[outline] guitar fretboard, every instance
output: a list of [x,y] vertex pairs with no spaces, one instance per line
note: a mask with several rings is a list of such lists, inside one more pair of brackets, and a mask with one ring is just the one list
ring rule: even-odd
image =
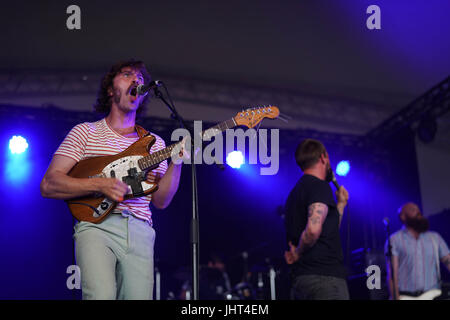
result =
[[[171,157],[173,149],[181,143],[179,142],[171,145],[163,149],[153,153],[138,160],[139,167],[143,171],[156,166],[163,161]],[[233,118],[226,121],[220,123],[208,129],[203,131],[201,135],[205,139],[211,140],[211,138],[228,129],[230,129],[236,126],[236,123]]]

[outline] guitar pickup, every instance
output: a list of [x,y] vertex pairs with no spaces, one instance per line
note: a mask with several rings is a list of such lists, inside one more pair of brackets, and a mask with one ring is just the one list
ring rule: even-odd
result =
[[133,197],[140,197],[145,195],[145,194],[143,190],[141,182],[145,179],[142,178],[146,176],[141,173],[138,173],[136,168],[131,168],[126,172],[128,172],[128,176],[124,176],[121,180],[130,186],[132,191]]

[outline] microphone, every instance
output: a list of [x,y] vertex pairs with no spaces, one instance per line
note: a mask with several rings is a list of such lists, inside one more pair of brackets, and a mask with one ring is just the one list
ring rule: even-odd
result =
[[158,80],[155,80],[145,85],[139,85],[136,89],[137,96],[138,95],[146,95],[150,90],[158,87],[162,85],[162,81]]
[[332,182],[336,188],[338,191],[340,187],[336,179],[334,172],[332,170]]

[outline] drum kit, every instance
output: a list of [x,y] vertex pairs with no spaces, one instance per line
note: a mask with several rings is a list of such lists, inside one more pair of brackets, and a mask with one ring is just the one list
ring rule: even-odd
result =
[[[260,264],[255,264],[248,268],[246,256],[244,256],[243,276],[241,281],[232,286],[230,283],[230,279],[226,271],[217,269],[209,266],[200,266],[199,277],[199,300],[275,300],[277,295],[276,290],[276,283],[277,275],[280,271],[266,259],[266,263]],[[192,296],[192,291],[191,282],[192,276],[189,268],[183,267],[177,270],[173,276],[177,280],[182,281],[180,292],[177,298],[180,300],[191,300]]]

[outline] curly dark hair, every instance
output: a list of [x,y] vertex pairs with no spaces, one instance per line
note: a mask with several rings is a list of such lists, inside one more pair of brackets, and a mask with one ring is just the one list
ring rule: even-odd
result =
[[[145,85],[151,81],[151,77],[145,66],[143,62],[136,60],[132,59],[124,61],[120,61],[112,66],[108,73],[106,73],[102,79],[100,88],[97,95],[97,99],[94,105],[94,109],[99,113],[109,113],[111,106],[111,97],[108,93],[108,90],[113,86],[113,80],[117,74],[121,72],[122,68],[129,67],[139,71],[143,75]],[[139,115],[145,110],[149,99],[151,95],[150,93],[146,96],[145,96],[141,104],[137,110],[136,114]]]

